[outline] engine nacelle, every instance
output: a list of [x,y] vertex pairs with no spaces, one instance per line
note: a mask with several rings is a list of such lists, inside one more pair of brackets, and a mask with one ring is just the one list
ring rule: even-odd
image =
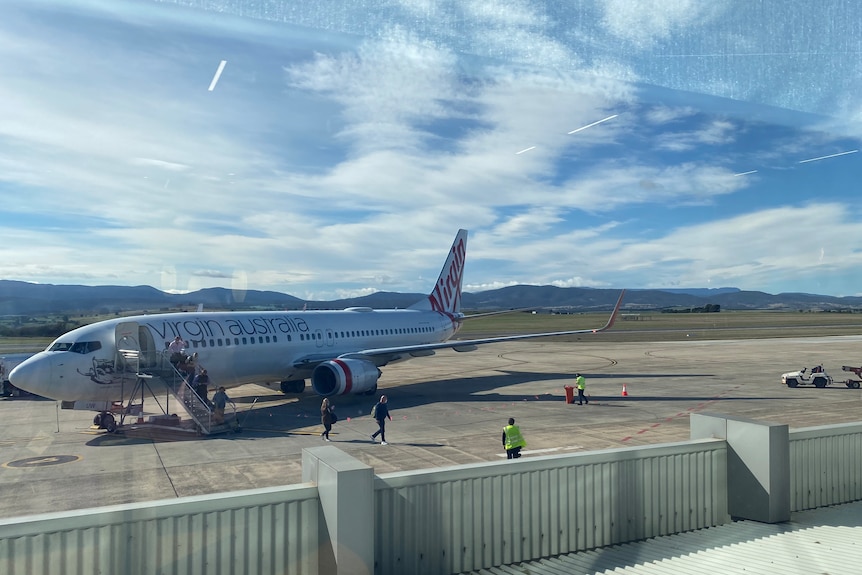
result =
[[312,371],[311,382],[314,392],[325,397],[337,395],[364,393],[375,390],[381,373],[377,366],[370,362],[358,359],[333,359],[320,364]]

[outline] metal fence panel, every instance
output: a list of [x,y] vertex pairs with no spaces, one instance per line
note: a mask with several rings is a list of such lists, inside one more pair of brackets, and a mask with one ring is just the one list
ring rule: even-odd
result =
[[790,447],[790,471],[791,512],[862,500],[862,423],[851,423],[791,430],[789,435]]
[[440,470],[415,471],[380,475],[375,483],[376,573],[383,575],[406,573],[421,574],[457,573],[723,524],[730,520],[727,511],[726,478],[727,460],[726,443],[721,440],[701,440],[690,442],[554,456],[461,466]]
[[165,501],[160,501],[0,520],[0,572],[21,575],[90,575],[94,573],[153,574],[174,575],[255,573],[263,575],[316,575],[318,571],[318,528],[320,508],[316,487],[304,485]]

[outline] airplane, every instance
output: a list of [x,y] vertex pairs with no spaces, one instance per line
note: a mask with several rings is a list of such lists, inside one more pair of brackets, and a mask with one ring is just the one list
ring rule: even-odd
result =
[[[537,338],[601,332],[611,328],[619,312],[625,289],[621,294],[606,324],[600,328],[524,334],[468,340],[451,340],[467,317],[461,311],[461,294],[468,230],[459,229],[434,288],[427,296],[405,309],[375,309],[359,306],[340,310],[189,312],[115,318],[80,327],[57,338],[48,347],[15,367],[9,378],[16,387],[44,397],[65,402],[78,402],[85,409],[107,412],[110,402],[123,402],[129,387],[128,372],[144,373],[164,360],[168,346],[178,336],[187,343],[186,354],[195,354],[198,367],[207,369],[211,384],[227,388],[250,383],[278,382],[283,393],[303,393],[308,378],[315,393],[325,397],[347,394],[375,394],[383,365],[416,357],[434,355],[437,350],[472,351],[480,345]],[[137,365],[129,365],[127,350],[134,350]]]

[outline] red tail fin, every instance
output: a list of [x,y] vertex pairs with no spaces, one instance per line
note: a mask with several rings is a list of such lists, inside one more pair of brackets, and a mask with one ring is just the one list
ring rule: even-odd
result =
[[430,309],[446,313],[460,313],[461,301],[462,280],[466,256],[467,230],[461,229],[457,234],[434,288],[426,298],[409,307],[413,309]]

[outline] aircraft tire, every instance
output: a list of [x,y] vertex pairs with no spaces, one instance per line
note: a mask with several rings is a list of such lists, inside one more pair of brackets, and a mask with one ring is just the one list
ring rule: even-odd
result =
[[93,421],[93,425],[94,425],[100,428],[102,427],[102,422],[103,414],[99,413],[94,416]]
[[109,433],[113,433],[116,431],[117,427],[115,419],[113,415],[108,413],[103,416],[102,421],[102,427]]

